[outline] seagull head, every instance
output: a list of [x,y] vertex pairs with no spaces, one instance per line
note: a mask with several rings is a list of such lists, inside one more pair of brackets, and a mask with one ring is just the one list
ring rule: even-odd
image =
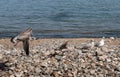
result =
[[93,46],[95,43],[94,39],[91,39],[90,41]]

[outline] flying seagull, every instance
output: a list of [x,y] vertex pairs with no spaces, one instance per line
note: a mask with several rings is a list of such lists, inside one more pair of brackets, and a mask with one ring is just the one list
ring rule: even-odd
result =
[[29,41],[32,37],[31,38],[32,34],[32,28],[29,28],[27,29],[16,36],[11,39],[11,42],[15,44],[13,45],[16,46],[19,42],[23,42],[23,46],[24,50],[25,51],[27,56],[29,55]]

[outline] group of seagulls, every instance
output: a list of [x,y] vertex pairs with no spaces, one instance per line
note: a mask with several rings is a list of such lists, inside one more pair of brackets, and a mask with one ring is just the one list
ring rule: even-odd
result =
[[94,47],[101,47],[105,45],[105,37],[102,37],[100,41],[95,43],[93,38],[91,41],[90,39],[90,42],[83,45],[82,48],[83,49],[90,49]]
[[[12,38],[11,37],[11,42],[15,44],[13,45],[16,46],[19,42],[23,42],[23,48],[26,53],[27,56],[29,56],[29,40],[34,39],[36,38],[34,37],[32,37],[32,28],[29,28],[27,29],[16,36]],[[102,37],[100,41],[96,43],[95,43],[94,39],[90,40],[90,42],[85,44],[85,45],[82,46],[82,49],[89,49],[95,47],[100,47],[104,46],[105,42],[105,37]],[[64,47],[65,47],[67,43],[66,41],[65,45],[61,46]],[[110,38],[113,39],[113,37]],[[61,48],[60,47],[60,49],[61,49]]]

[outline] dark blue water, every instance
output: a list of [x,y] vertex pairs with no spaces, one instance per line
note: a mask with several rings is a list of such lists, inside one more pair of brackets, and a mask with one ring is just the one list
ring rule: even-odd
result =
[[56,37],[100,37],[105,36],[109,37],[111,36],[120,37],[120,0],[0,0],[0,37],[11,37],[16,35],[21,31],[29,27],[32,27],[33,29],[34,36],[41,38]]

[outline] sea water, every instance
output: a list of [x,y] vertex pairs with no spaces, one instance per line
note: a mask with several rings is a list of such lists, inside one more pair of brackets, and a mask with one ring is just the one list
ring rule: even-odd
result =
[[101,36],[109,37],[113,36],[116,37],[120,37],[120,0],[0,0],[0,37],[12,37],[16,35],[20,32],[30,27],[34,30],[33,31],[34,36],[41,38],[66,38],[85,37],[103,37]]

